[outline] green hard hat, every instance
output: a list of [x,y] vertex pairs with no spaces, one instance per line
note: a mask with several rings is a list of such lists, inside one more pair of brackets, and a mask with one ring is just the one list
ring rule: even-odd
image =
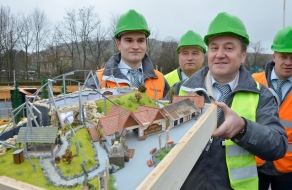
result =
[[276,52],[291,53],[292,53],[292,26],[289,26],[279,31],[278,32],[274,38],[273,44],[271,45],[271,49]]
[[182,36],[179,41],[177,49],[176,50],[178,54],[179,52],[181,47],[188,46],[197,46],[201,48],[204,53],[206,53],[206,48],[202,38],[199,34],[196,33],[191,30],[190,30]]
[[116,25],[116,29],[114,33],[115,38],[117,39],[120,33],[127,31],[144,31],[147,38],[150,34],[150,31],[148,27],[147,23],[143,15],[139,13],[132,9],[133,10],[130,10],[124,14],[120,16],[119,20],[118,20]]
[[208,33],[204,38],[204,42],[208,45],[209,41],[210,38],[216,35],[223,34],[232,34],[237,36],[241,38],[245,43],[247,46],[249,43],[249,37],[246,31],[246,29],[243,23],[238,17],[234,16],[231,15],[225,12],[221,12],[216,16],[209,26]]

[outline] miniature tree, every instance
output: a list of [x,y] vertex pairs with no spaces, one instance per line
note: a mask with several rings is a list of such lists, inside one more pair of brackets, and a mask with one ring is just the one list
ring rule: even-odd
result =
[[174,92],[174,88],[171,88],[168,93],[170,101],[172,104],[172,100],[175,93]]
[[138,103],[142,97],[143,96],[139,93],[135,93],[135,97],[137,101]]
[[[42,90],[41,97],[43,99],[48,99],[49,95],[48,97],[48,91],[47,86],[48,85],[44,86]],[[41,86],[45,85],[46,83],[46,79],[47,81],[46,76],[43,75],[42,78]]]
[[146,89],[145,85],[141,85],[140,87],[139,85],[138,91],[142,93],[146,92],[147,88]]
[[[20,96],[18,83],[17,79],[15,83],[15,88],[12,95],[12,108],[15,109],[19,107],[22,103],[21,98],[21,94]],[[22,109],[16,116],[15,114],[15,121],[18,123],[20,121],[23,114],[23,113]]]

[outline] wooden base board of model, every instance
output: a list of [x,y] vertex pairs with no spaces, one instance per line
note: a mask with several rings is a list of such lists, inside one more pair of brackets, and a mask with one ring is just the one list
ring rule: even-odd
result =
[[209,108],[190,129],[184,136],[167,155],[144,180],[135,190],[162,189],[180,189],[186,178],[202,152],[211,136],[217,125],[217,106],[212,104]]
[[5,176],[0,176],[0,189],[3,190],[34,190],[45,190],[45,189],[29,184],[13,179]]

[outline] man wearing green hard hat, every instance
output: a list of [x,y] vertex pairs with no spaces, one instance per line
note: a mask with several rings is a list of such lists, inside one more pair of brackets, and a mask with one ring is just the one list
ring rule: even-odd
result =
[[283,158],[273,161],[268,161],[257,158],[257,163],[259,175],[259,190],[268,190],[270,185],[272,189],[287,190],[292,190],[292,106],[292,58],[292,26],[289,26],[283,29],[282,29],[275,35],[273,43],[271,48],[274,52],[273,56],[273,60],[267,63],[264,72],[258,73],[253,74],[254,79],[265,86],[269,88],[276,98],[278,103],[279,109],[278,113],[279,113],[280,120],[286,130],[288,137],[288,146],[286,154]]
[[205,58],[206,48],[206,47],[201,36],[190,29],[189,31],[182,36],[179,41],[177,49],[179,64],[179,68],[165,75],[165,78],[170,86],[171,87],[176,83],[186,79],[188,78],[197,71],[201,68]]
[[[106,63],[105,68],[97,71],[97,75],[100,87],[110,87],[131,86],[138,87],[141,85],[145,85],[147,94],[153,99],[160,99],[164,97],[169,90],[169,86],[164,78],[163,74],[153,68],[153,65],[146,53],[147,47],[147,38],[150,34],[150,31],[143,15],[133,10],[129,10],[129,11],[121,15],[117,22],[114,36],[116,39],[116,44],[120,52],[117,54],[112,56]],[[93,78],[85,84],[96,89]]]
[[175,92],[180,95],[184,95],[190,92],[194,92],[205,97],[205,103],[215,103],[218,108],[217,119],[214,123],[217,127],[210,138],[193,168],[189,168],[190,173],[182,185],[181,189],[244,189],[249,190],[254,189],[258,189],[258,175],[255,156],[259,157],[266,160],[274,160],[282,158],[285,154],[287,145],[287,138],[285,130],[279,120],[276,100],[268,89],[262,85],[254,81],[249,72],[243,65],[246,58],[246,50],[249,43],[249,37],[243,23],[238,17],[222,12],[217,15],[210,24],[207,35],[204,37],[204,41],[208,48],[208,65],[202,68],[181,84],[176,86]]

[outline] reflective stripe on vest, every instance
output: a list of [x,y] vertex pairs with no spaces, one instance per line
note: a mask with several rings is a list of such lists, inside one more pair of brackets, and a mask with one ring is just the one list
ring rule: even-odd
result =
[[[280,172],[284,173],[288,173],[292,172],[292,123],[291,125],[292,119],[291,109],[292,101],[292,93],[290,90],[290,92],[282,103],[279,108],[279,116],[281,124],[283,125],[286,131],[288,138],[288,148],[286,153],[284,157],[280,159],[273,161],[273,163],[276,169]],[[268,87],[267,80],[264,72],[260,72],[262,73],[257,73],[253,74],[254,79],[258,82],[259,82],[265,86]],[[258,166],[262,166],[266,161],[256,157],[257,165]]]
[[[156,70],[154,70],[154,71],[158,78],[146,78],[145,81],[145,87],[147,88],[146,92],[149,97],[156,100],[163,98],[165,83],[163,74]],[[99,71],[98,69],[97,75],[100,82],[100,87],[103,88],[108,87],[110,88],[120,86],[128,86],[128,84],[126,83],[118,83],[118,86],[117,83],[109,80],[105,81],[102,80],[103,72],[104,69],[100,69]],[[110,77],[109,79],[111,79]]]
[[170,87],[171,87],[176,83],[180,81],[179,74],[178,75],[179,70],[177,69],[169,73],[164,76]]
[[[229,174],[231,187],[234,189],[258,189],[258,179],[257,172],[256,163],[254,155],[239,146],[231,140],[225,140],[226,150],[226,160],[228,172]],[[234,97],[231,108],[234,111],[240,116],[252,121],[256,121],[256,110],[258,105],[259,99],[259,94],[250,92],[237,92]],[[257,83],[257,87],[259,90],[259,83]]]

